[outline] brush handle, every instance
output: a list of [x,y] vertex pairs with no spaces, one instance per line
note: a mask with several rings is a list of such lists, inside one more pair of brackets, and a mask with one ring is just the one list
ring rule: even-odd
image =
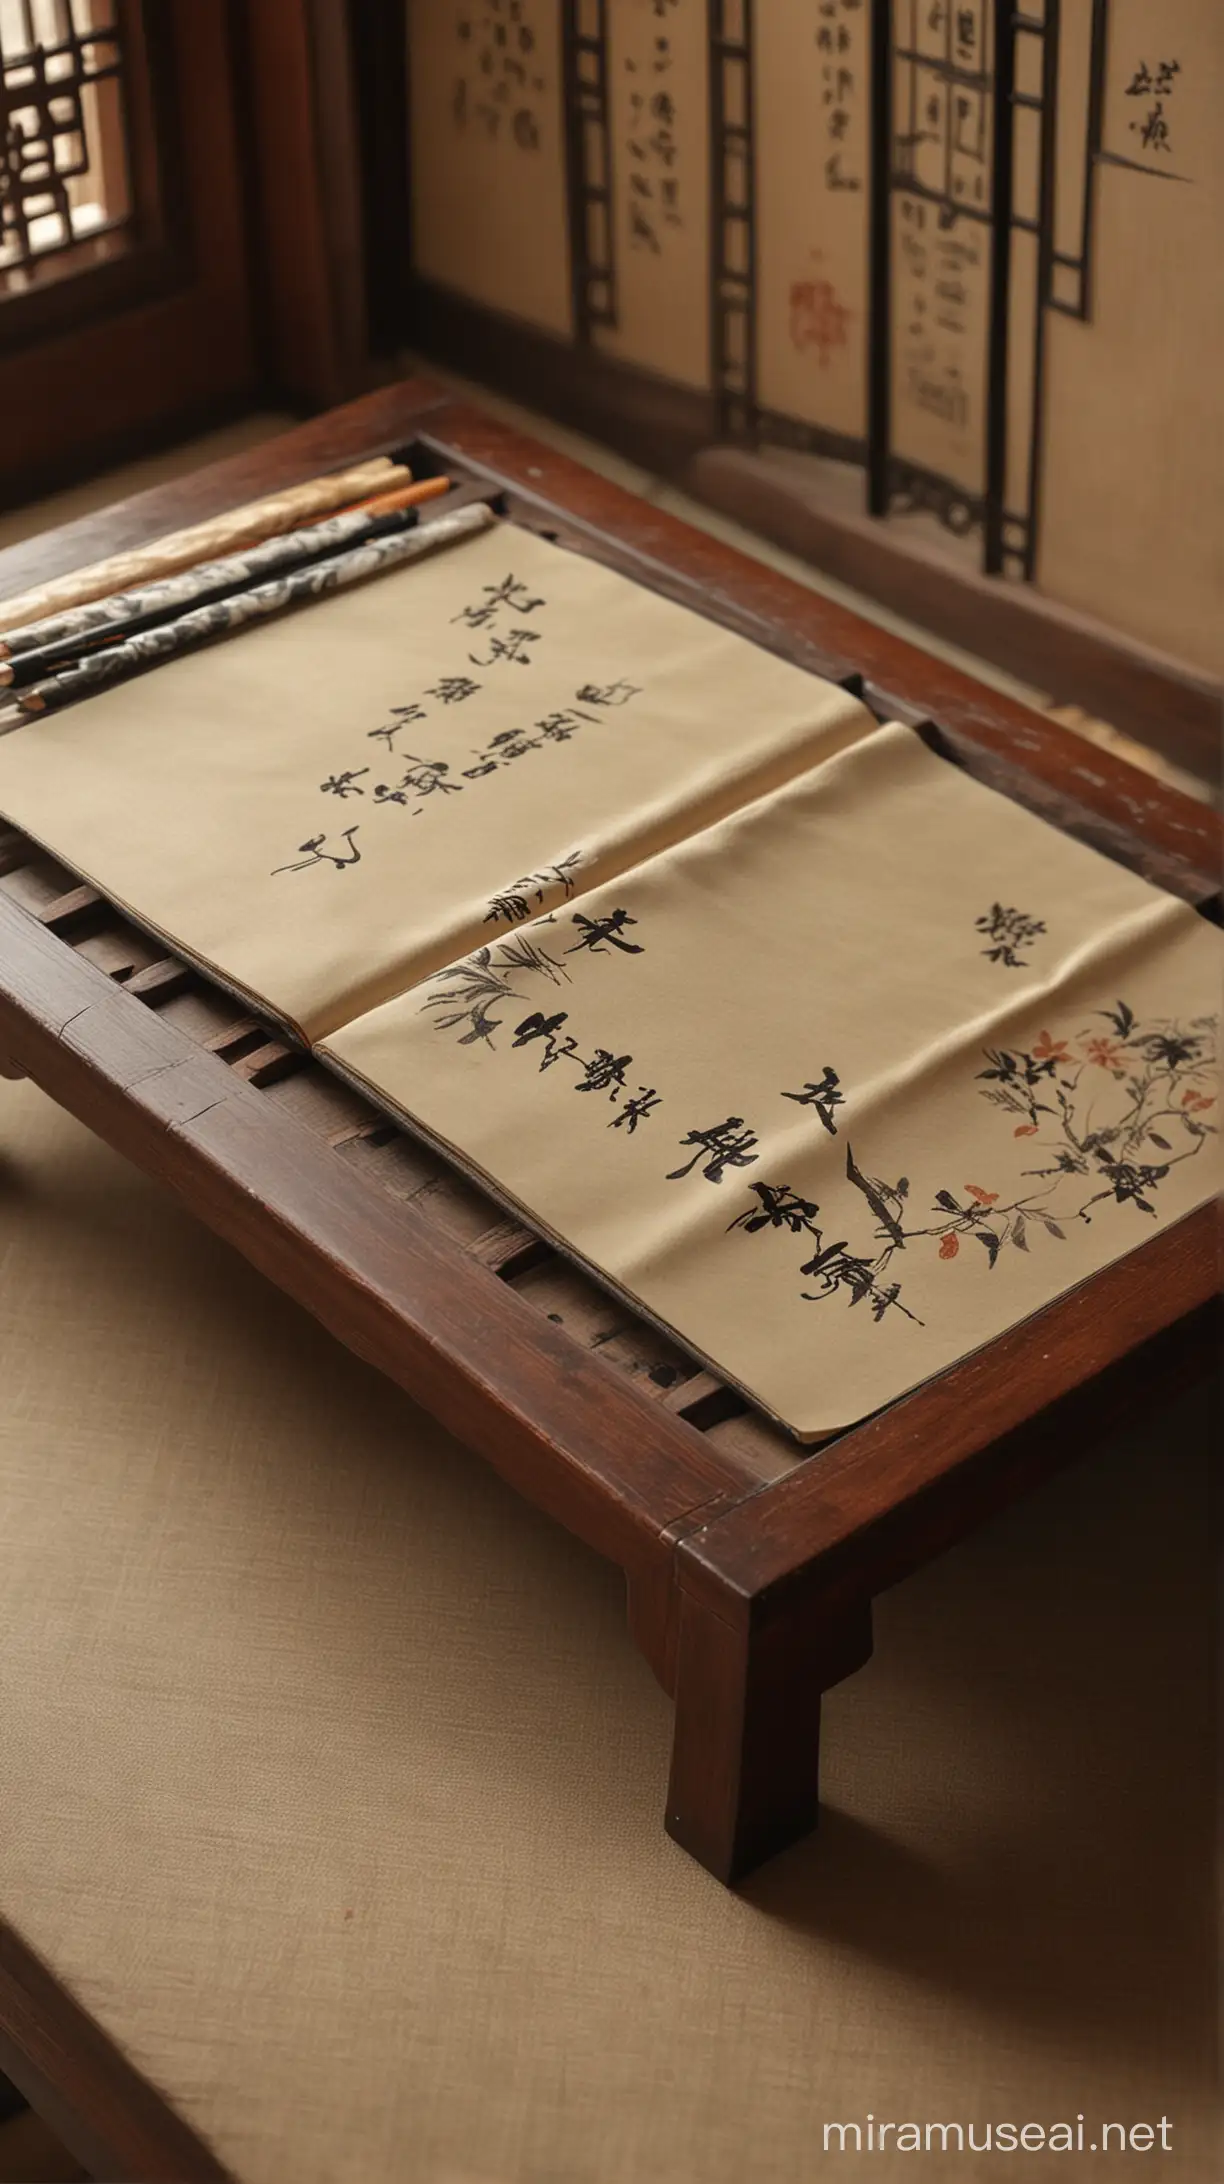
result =
[[53,639],[47,624],[116,592],[143,585],[286,532],[316,516],[329,515],[410,482],[410,471],[382,456],[342,472],[329,474],[213,517],[197,525],[52,580],[35,589],[0,602],[0,658],[11,657]]
[[23,651],[9,663],[0,662],[0,684],[22,689],[66,665],[84,664],[93,647],[125,639],[128,635],[366,540],[412,527],[418,519],[415,506],[380,513],[376,508],[347,512],[139,588],[84,606],[61,620],[62,632],[35,649]]
[[486,503],[477,502],[406,531],[367,540],[351,550],[322,559],[202,607],[108,647],[19,694],[0,717],[0,731],[34,722],[74,701],[286,608],[322,598],[375,574],[419,558],[491,526],[498,519]]

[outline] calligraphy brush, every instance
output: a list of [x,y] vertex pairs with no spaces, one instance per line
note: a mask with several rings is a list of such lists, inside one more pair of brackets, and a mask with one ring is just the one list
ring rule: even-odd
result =
[[214,515],[197,524],[44,583],[23,594],[0,599],[0,660],[8,660],[36,645],[91,629],[107,615],[104,603],[117,593],[143,586],[227,554],[245,551],[318,515],[326,515],[372,494],[381,494],[412,480],[408,467],[382,456],[344,471],[309,480],[257,501]]
[[244,552],[222,558],[99,603],[93,627],[24,651],[11,661],[0,661],[0,688],[27,688],[54,672],[134,634],[155,627],[188,608],[200,606],[334,552],[415,525],[419,505],[449,489],[449,479],[432,479],[404,487],[274,538]]
[[18,695],[0,715],[0,733],[36,720],[95,690],[126,679],[147,668],[240,629],[250,622],[327,595],[383,570],[403,564],[492,525],[498,518],[482,499],[445,513],[419,528],[416,509],[372,521],[382,532],[365,531],[351,549],[280,572],[269,581],[233,592],[171,620],[140,631],[65,666]]

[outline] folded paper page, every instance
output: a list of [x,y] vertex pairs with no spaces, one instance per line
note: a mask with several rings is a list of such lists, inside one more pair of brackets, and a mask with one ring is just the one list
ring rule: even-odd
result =
[[979,785],[895,725],[604,887],[485,945],[329,1039],[324,1050],[797,1434],[814,1439],[845,1427],[993,1338],[1209,1198],[1219,1183],[1215,1058],[1224,938],[1186,907]]
[[536,912],[550,910],[872,732],[873,717],[853,696],[580,555],[556,547],[477,508],[429,521],[487,527],[430,558],[183,659],[0,739],[0,811],[177,947],[314,1039]]

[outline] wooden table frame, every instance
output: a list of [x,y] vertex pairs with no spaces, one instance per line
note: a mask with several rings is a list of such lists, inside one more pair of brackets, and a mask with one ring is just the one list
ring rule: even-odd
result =
[[[1113,1413],[1205,1361],[1215,1331],[1216,1257],[1212,1209],[1197,1211],[976,1355],[807,1457],[665,1339],[608,1299],[413,1137],[144,935],[17,833],[0,836],[0,1055],[180,1197],[344,1342],[413,1395],[523,1493],[625,1571],[631,1632],[676,1705],[666,1828],[714,1874],[731,1883],[816,1822],[819,1695],[868,1659],[873,1598],[1086,1445]],[[822,674],[855,682],[877,715],[919,725],[945,756],[1212,914],[1218,911],[1220,832],[1212,812],[959,672],[419,380],[378,393],[239,457],[0,554],[0,595],[327,468],[399,449],[492,496],[512,518],[586,550]]]

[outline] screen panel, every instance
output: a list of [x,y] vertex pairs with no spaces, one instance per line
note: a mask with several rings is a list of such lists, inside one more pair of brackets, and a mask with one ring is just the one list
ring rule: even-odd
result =
[[573,331],[565,158],[561,0],[407,0],[413,255],[416,272],[488,307],[568,338]]
[[758,226],[756,292],[757,390],[759,404],[783,427],[788,420],[861,445],[866,436],[869,320],[868,223],[871,190],[870,85],[871,17],[865,0],[770,0],[755,11],[754,36],[756,193]]
[[612,247],[616,271],[614,324],[597,326],[592,338],[600,349],[676,381],[705,390],[710,384],[710,205],[709,38],[705,0],[605,0],[609,124]]
[[[892,450],[902,462],[962,488],[963,527],[986,491],[994,98],[992,18],[988,0],[954,8],[949,0],[899,0],[894,15],[891,245],[892,387]],[[921,483],[895,470],[895,487],[925,505]],[[956,501],[950,497],[941,512],[950,514]]]
[[1224,276],[1221,272],[1221,234],[1224,229],[1224,142],[1218,121],[1224,99],[1224,10],[1212,0],[1114,0],[1109,12],[1100,151],[1096,164],[1091,309],[1086,322],[1050,314],[1038,578],[1044,591],[1214,673],[1224,673],[1224,435],[1220,423],[1220,360],[1224,353]]
[[1224,583],[1224,457],[1212,393],[1224,337],[1224,284],[1218,276],[1224,169],[1216,120],[1224,87],[1224,8],[1212,0],[930,0],[411,0],[417,266],[432,279],[574,343],[576,371],[591,348],[679,388],[708,396],[720,439],[832,455],[865,466],[873,513],[925,512],[961,538],[964,563],[1044,590],[1208,668],[1224,664],[1217,600]]

